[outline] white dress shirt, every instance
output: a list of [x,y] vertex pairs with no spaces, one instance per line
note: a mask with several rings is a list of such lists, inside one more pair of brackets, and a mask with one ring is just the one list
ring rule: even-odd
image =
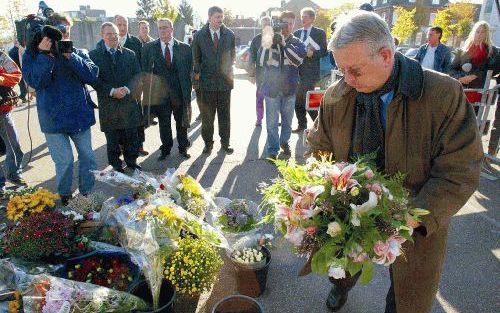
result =
[[310,28],[304,28],[303,27],[301,36],[300,40],[304,39],[304,33],[305,31],[307,35],[305,39],[307,39],[310,35],[310,31],[311,33],[312,26],[308,27]]
[[426,53],[422,61],[421,66],[428,69],[434,70],[434,64],[435,54],[437,47],[431,47],[430,44],[427,48]]
[[214,40],[214,33],[217,33],[218,38],[220,41],[220,28],[217,30],[216,31],[209,27],[210,32],[212,40]]
[[119,45],[123,47],[124,46],[127,39],[127,33],[125,36],[121,37],[119,35],[119,39],[118,42],[119,40]]
[[[173,47],[174,41],[173,36],[169,42],[168,41],[168,46],[170,53],[171,63],[173,60]],[[165,42],[161,41],[161,43],[162,55],[165,56],[165,51],[167,44]]]

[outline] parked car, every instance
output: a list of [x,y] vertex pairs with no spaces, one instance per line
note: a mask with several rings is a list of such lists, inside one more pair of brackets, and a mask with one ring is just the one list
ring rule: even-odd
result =
[[411,48],[409,49],[408,49],[404,55],[410,58],[415,58],[418,52],[419,48]]
[[235,66],[236,68],[248,70],[248,66],[250,57],[250,48],[247,46],[239,51],[236,55],[236,59]]

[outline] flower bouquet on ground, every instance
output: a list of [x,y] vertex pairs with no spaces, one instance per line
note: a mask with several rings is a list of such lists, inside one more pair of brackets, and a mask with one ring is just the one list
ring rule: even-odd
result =
[[54,208],[59,197],[44,188],[38,189],[23,189],[11,197],[7,205],[7,218],[12,221],[17,221],[34,213],[39,213],[47,209]]
[[147,311],[151,309],[148,306],[142,299],[127,293],[98,286],[91,284],[63,279],[45,275],[39,275],[34,277],[28,288],[23,294],[23,308],[25,313],[58,313],[62,312],[83,313],[108,312],[116,312]]
[[166,279],[170,281],[174,287],[178,296],[175,304],[176,312],[195,313],[198,302],[201,293],[208,291],[211,289],[217,278],[220,270],[223,264],[222,258],[219,254],[218,249],[202,239],[196,239],[189,237],[178,238],[178,249],[165,259],[165,269],[164,274]]
[[411,208],[408,191],[403,187],[404,175],[399,174],[389,177],[376,171],[363,159],[352,164],[332,161],[326,158],[319,160],[310,158],[305,165],[276,161],[281,177],[273,181],[272,185],[264,185],[262,191],[264,195],[263,201],[275,223],[275,227],[293,244],[296,254],[310,256],[311,271],[338,279],[346,277],[346,270],[352,276],[361,271],[360,281],[364,285],[373,278],[373,264],[391,265],[397,257],[403,254],[402,244],[406,241],[413,241],[411,236],[414,228],[418,226],[421,215],[429,214],[426,210]]
[[63,273],[63,278],[77,281],[90,283],[101,286],[122,291],[128,291],[132,284],[138,280],[140,272],[136,265],[131,262],[127,254],[114,252],[105,252],[101,251],[77,258],[68,260]]
[[34,214],[23,219],[15,226],[8,230],[5,236],[2,240],[2,247],[4,254],[9,256],[23,259],[28,261],[49,260],[56,258],[66,257],[70,255],[75,251],[77,242],[74,227],[74,223],[72,219],[67,217],[61,213],[56,211],[48,211]]

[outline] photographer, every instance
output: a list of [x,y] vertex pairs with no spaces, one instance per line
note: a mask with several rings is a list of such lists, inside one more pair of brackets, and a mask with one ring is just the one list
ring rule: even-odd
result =
[[[15,127],[10,112],[17,101],[17,96],[12,88],[21,81],[21,72],[19,68],[11,58],[0,50],[0,138],[4,141],[6,148],[6,156],[4,164],[4,171],[0,170],[0,197],[4,197],[6,178],[13,183],[17,185],[27,185],[21,176],[22,168],[23,153],[20,148],[19,141]],[[6,177],[3,175],[5,170]]]
[[[79,167],[79,190],[84,196],[93,190],[94,178],[90,171],[96,169],[96,162],[92,148],[90,127],[95,124],[95,114],[85,84],[91,84],[97,82],[98,68],[90,59],[84,51],[72,48],[70,42],[61,41],[62,35],[55,27],[44,26],[41,32],[34,37],[23,57],[22,70],[25,79],[29,86],[33,87],[37,93],[37,109],[40,127],[45,136],[50,154],[55,164],[56,172],[57,189],[63,204],[67,204],[72,194],[73,166],[74,160],[70,140],[74,143],[78,153]],[[64,39],[69,39],[71,23],[68,17],[54,15],[51,19],[55,23],[60,23],[65,27],[57,27],[65,30]],[[57,47],[63,48],[60,52]]]
[[[299,73],[298,69],[306,55],[305,45],[297,38],[293,36],[292,32],[294,25],[295,16],[293,12],[286,11],[281,13],[280,20],[274,22],[273,27],[274,35],[264,32],[262,39],[263,44],[259,52],[260,65],[264,68],[264,73],[261,87],[261,91],[265,98],[266,128],[267,126],[267,150],[268,158],[272,159],[276,159],[281,146],[284,155],[289,156],[291,155],[290,147],[288,142],[290,138],[292,129],[291,127],[295,106],[295,96],[299,79]],[[278,133],[278,123],[281,114],[281,134]],[[267,39],[272,36],[272,40]]]

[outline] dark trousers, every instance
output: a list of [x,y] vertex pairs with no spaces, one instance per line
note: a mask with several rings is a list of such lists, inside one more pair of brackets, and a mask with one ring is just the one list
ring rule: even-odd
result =
[[[307,91],[314,90],[315,86],[315,82],[309,81],[300,81],[297,90],[296,94],[295,111],[296,116],[298,120],[299,128],[307,128],[306,103],[306,97]],[[318,114],[318,111],[308,111],[311,118],[314,122]]]
[[138,156],[138,146],[139,144],[137,128],[135,127],[133,128],[116,130],[112,130],[104,132],[106,137],[107,145],[107,151],[108,161],[110,165],[114,168],[122,168],[122,162],[119,157],[121,152],[119,144],[123,142],[123,151],[124,159],[128,167],[132,167],[136,165],[136,161]]
[[19,97],[22,99],[26,99],[25,98],[27,94],[27,87],[26,82],[22,79],[19,83],[20,93]]
[[388,292],[386,298],[386,302],[385,313],[397,313],[396,309],[396,305],[394,287],[393,270],[391,265],[389,269],[390,274],[390,278],[391,284]]
[[159,150],[163,153],[169,153],[173,145],[173,141],[171,125],[171,117],[173,113],[175,123],[177,140],[180,153],[181,152],[186,152],[189,145],[187,134],[187,128],[182,126],[183,116],[183,104],[181,98],[172,94],[166,97],[166,99],[162,105],[153,105],[150,109],[152,114],[156,115],[159,121],[160,137],[162,144]]
[[143,126],[139,126],[137,129],[138,135],[139,147],[142,147],[144,142],[145,142],[145,127]]
[[231,91],[210,91],[202,90],[202,97],[201,111],[202,119],[202,137],[206,145],[213,145],[213,139],[215,114],[217,114],[219,129],[219,135],[221,139],[221,145],[224,147],[229,146],[230,136],[230,105]]
[[497,152],[498,154],[497,146],[498,148],[498,143],[500,139],[500,108],[498,108],[499,104],[500,106],[500,101],[497,103],[497,108],[495,112],[495,116],[493,124],[493,127],[491,131],[489,145],[488,150],[488,154],[489,154],[496,157]]

